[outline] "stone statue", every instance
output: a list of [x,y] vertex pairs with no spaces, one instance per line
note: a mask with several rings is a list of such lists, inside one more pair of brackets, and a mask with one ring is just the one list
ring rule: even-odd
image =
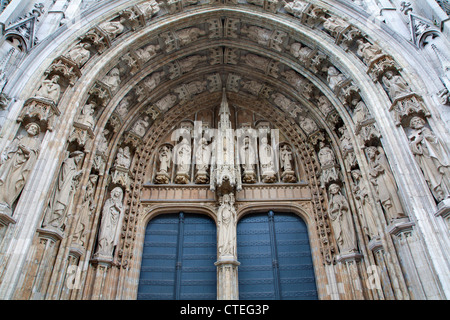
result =
[[225,194],[221,197],[219,201],[220,205],[217,215],[218,223],[218,257],[228,256],[236,257],[236,210],[234,206],[235,201],[234,196],[231,192],[230,194]]
[[130,96],[126,96],[125,98],[121,100],[115,111],[118,113],[121,118],[123,118],[127,115],[130,102]]
[[269,183],[274,182],[276,178],[275,176],[274,163],[274,158],[273,151],[272,147],[268,143],[267,137],[262,137],[260,141],[259,151],[259,155],[261,168],[261,172],[264,182]]
[[370,65],[371,62],[383,54],[382,50],[379,46],[372,44],[368,42],[364,42],[364,41],[360,39],[355,42],[358,44],[357,54],[362,57],[363,61],[366,65]]
[[349,26],[349,24],[343,20],[342,19],[330,16],[330,17],[324,19],[324,21],[323,25],[324,29],[330,32],[332,36],[336,36],[337,34],[341,32]]
[[100,137],[97,143],[97,152],[101,153],[105,153],[107,151],[108,147],[108,139],[107,137],[109,133],[109,130],[105,128],[101,131]]
[[0,211],[3,211],[10,216],[11,207],[20,194],[37,159],[39,152],[40,142],[38,137],[40,132],[40,127],[35,123],[30,123],[25,127],[28,135],[24,136],[21,135],[14,139],[9,147],[5,150],[4,157],[1,161],[0,168]]
[[146,47],[137,49],[135,52],[139,59],[143,62],[147,62],[156,55],[158,50],[160,50],[161,47],[158,45],[153,45],[151,44],[147,46]]
[[294,1],[287,3],[286,1],[282,1],[283,6],[284,4],[284,9],[289,13],[295,16],[296,17],[301,17],[301,14],[308,4],[308,3],[302,0],[294,0]]
[[191,159],[192,151],[190,142],[188,141],[186,137],[183,137],[181,142],[175,147],[176,151],[175,152],[177,169],[176,174],[177,175],[176,179],[176,183],[182,183],[184,184],[189,182],[189,172],[191,163]]
[[119,87],[121,81],[120,76],[120,72],[118,68],[113,68],[102,80],[102,82],[108,86],[113,93],[116,92]]
[[106,201],[102,210],[102,215],[100,229],[98,239],[98,247],[96,255],[105,258],[112,258],[113,250],[116,241],[117,229],[119,224],[119,220],[121,216],[123,209],[123,190],[119,187],[115,187],[111,192],[111,197]]
[[341,187],[336,184],[331,184],[329,187],[329,194],[328,213],[331,220],[333,231],[341,254],[355,252],[357,249],[356,240],[356,236],[354,228],[349,205],[347,200],[341,193]]
[[188,28],[180,30],[176,32],[176,35],[179,41],[180,46],[188,45],[190,43],[194,41],[198,40],[199,37],[202,36],[206,35],[206,32],[196,27],[192,27],[194,28]]
[[60,86],[58,83],[60,77],[58,75],[54,75],[50,80],[48,79],[44,80],[42,85],[36,94],[36,97],[50,100],[54,103],[57,104],[60,96]]
[[196,164],[196,183],[208,183],[208,179],[207,177],[208,173],[207,171],[210,164],[211,154],[211,147],[208,143],[206,139],[202,137],[199,142],[196,152],[195,156]]
[[327,80],[331,89],[334,90],[337,85],[346,80],[346,77],[338,71],[335,67],[331,66],[328,69],[328,73]]
[[89,48],[90,50],[91,46],[89,43],[79,43],[70,50],[65,56],[77,64],[78,67],[82,67],[89,59],[90,57],[90,53]]
[[80,209],[79,218],[78,222],[73,235],[73,242],[82,246],[85,246],[88,225],[90,221],[92,214],[96,207],[94,199],[95,190],[98,179],[98,175],[92,174],[89,177],[89,178],[83,198],[82,208]]
[[241,27],[241,33],[243,34],[247,34],[248,37],[259,44],[264,45],[268,45],[268,43],[273,32],[272,30],[267,30],[269,29],[262,28],[255,26],[245,26]]
[[54,191],[53,191],[43,224],[43,227],[51,227],[63,230],[63,226],[65,222],[68,207],[70,203],[82,172],[79,168],[84,156],[84,153],[80,151],[76,151],[69,154],[69,157],[64,161],[60,170]]
[[162,184],[167,184],[170,182],[170,178],[169,171],[171,166],[172,152],[172,148],[166,145],[164,145],[159,149],[158,153],[159,161],[159,169],[156,174],[155,177],[155,183]]
[[149,0],[151,1],[146,1],[142,3],[136,5],[142,13],[146,19],[150,19],[152,16],[157,14],[160,10],[160,8],[159,3],[154,0]]
[[115,162],[115,166],[117,166],[129,169],[129,168],[131,164],[131,155],[130,148],[127,146],[123,147],[125,148],[120,147],[118,151],[117,156]]
[[389,223],[396,219],[405,217],[397,191],[397,186],[394,178],[391,172],[386,158],[380,147],[378,150],[376,147],[369,147],[366,149],[369,162],[369,172],[370,180],[376,191],[377,200],[381,202],[381,204],[385,211],[388,222]]
[[243,168],[243,174],[242,181],[245,183],[255,183],[256,181],[255,164],[256,166],[256,154],[254,149],[250,142],[249,137],[244,137],[243,144],[240,148],[239,157],[240,155],[240,162]]
[[80,114],[77,118],[77,122],[78,122],[90,128],[93,128],[95,124],[95,120],[94,116],[95,110],[95,105],[93,104],[86,104],[82,109]]
[[361,221],[363,222],[363,228],[367,235],[372,239],[378,238],[379,234],[377,226],[375,213],[373,209],[372,203],[369,197],[369,192],[364,184],[362,180],[362,175],[360,170],[354,170],[350,172],[354,181],[352,191],[357,203],[359,213],[361,217]]
[[320,142],[320,149],[318,153],[319,161],[322,167],[323,166],[327,166],[334,165],[335,163],[335,157],[333,151],[327,146],[322,142]]
[[438,202],[450,197],[450,163],[443,144],[431,130],[425,126],[425,120],[419,117],[415,116],[410,120],[410,127],[413,129],[409,136],[410,146],[413,153],[419,165],[423,172],[428,185],[433,195]]
[[389,71],[384,74],[383,79],[384,80],[382,80],[387,90],[388,94],[392,101],[394,101],[398,98],[406,95],[410,93],[411,93],[411,91],[408,85],[403,79],[400,75],[394,75],[393,71]]
[[294,159],[293,160],[293,155],[291,150],[289,146],[285,144],[281,147],[280,154],[280,164],[282,171],[282,175],[281,175],[283,182],[290,183],[296,182],[296,178],[292,163]]
[[112,41],[115,38],[124,31],[124,27],[122,23],[125,20],[121,19],[120,21],[113,21],[105,22],[99,25],[99,26],[108,36]]
[[309,59],[312,52],[312,49],[311,49],[306,46],[302,46],[302,44],[300,43],[293,43],[290,47],[289,49],[291,54],[295,57],[299,59],[302,63],[306,63]]
[[148,126],[149,126],[148,120],[150,119],[147,117],[143,118],[145,119],[138,119],[134,125],[132,129],[132,133],[133,132],[140,137],[142,137],[144,136]]

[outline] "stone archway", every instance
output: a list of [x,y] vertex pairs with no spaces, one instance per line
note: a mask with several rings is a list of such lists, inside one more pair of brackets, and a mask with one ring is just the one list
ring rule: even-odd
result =
[[[287,4],[281,8],[273,8],[268,0],[262,8],[251,3],[240,6],[214,1],[202,7],[187,6],[177,1],[156,10],[154,0],[92,12],[92,23],[85,21],[79,32],[62,32],[57,48],[47,61],[27,59],[40,82],[22,80],[17,87],[19,99],[11,106],[11,122],[6,125],[3,143],[11,140],[29,123],[38,123],[41,129],[39,157],[13,213],[5,218],[4,267],[2,297],[59,299],[82,298],[132,299],[135,293],[136,258],[139,254],[138,227],[146,208],[145,199],[151,199],[156,153],[170,131],[200,109],[213,109],[220,105],[225,87],[229,102],[259,115],[284,133],[285,143],[295,149],[295,156],[304,176],[304,186],[310,192],[303,199],[314,222],[318,254],[317,263],[321,269],[319,282],[329,290],[320,294],[323,299],[395,298],[442,297],[446,291],[445,245],[437,246],[436,230],[445,230],[443,221],[425,222],[436,213],[437,198],[430,190],[408,146],[407,134],[419,134],[410,127],[411,118],[418,115],[436,136],[443,125],[434,120],[436,113],[433,101],[419,91],[423,84],[401,54],[389,49],[390,35],[358,23],[358,15],[342,5],[333,10],[319,2],[295,8]],[[68,192],[59,212],[52,211],[61,166],[71,168],[80,191]],[[94,256],[102,239],[103,218],[108,214],[105,207],[119,212],[111,251],[104,255]],[[417,244],[426,245],[435,265],[418,270],[411,260],[426,261],[428,257],[419,255],[410,249]],[[67,272],[73,265],[80,270],[81,289],[67,288]],[[366,286],[373,266],[390,272],[376,275],[383,280],[378,287]],[[427,278],[431,273],[440,279],[424,286],[422,281],[404,275],[421,273]],[[217,197],[207,188],[208,207],[216,215]],[[343,241],[341,233],[351,230],[354,244],[350,249]],[[108,202],[115,187],[122,189],[123,199]],[[345,222],[333,224],[333,208],[345,216]],[[387,185],[388,195],[380,198],[375,185]],[[283,201],[289,204],[296,198],[285,189]],[[58,216],[54,225],[41,222],[53,214]],[[260,188],[250,186],[245,191],[254,198]],[[51,87],[58,87],[59,95],[50,95]],[[39,268],[31,263],[35,256],[41,261]],[[27,239],[23,244],[8,239]],[[26,276],[20,276],[20,270],[29,270]],[[174,198],[167,189],[165,198]],[[83,160],[73,160],[82,152]],[[397,164],[390,168],[387,159]],[[45,281],[33,282],[34,276]],[[383,171],[373,171],[383,165]],[[49,271],[51,265],[58,273]]]

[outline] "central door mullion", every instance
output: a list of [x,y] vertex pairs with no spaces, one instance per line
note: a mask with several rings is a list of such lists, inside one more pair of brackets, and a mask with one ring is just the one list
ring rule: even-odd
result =
[[269,226],[270,242],[272,262],[274,290],[276,300],[281,300],[280,281],[279,266],[276,239],[275,229],[274,222],[274,213],[273,211],[269,211],[268,216]]
[[182,261],[183,252],[184,232],[184,213],[180,211],[179,217],[178,230],[177,245],[176,258],[175,275],[174,298],[176,300],[180,300],[181,284]]

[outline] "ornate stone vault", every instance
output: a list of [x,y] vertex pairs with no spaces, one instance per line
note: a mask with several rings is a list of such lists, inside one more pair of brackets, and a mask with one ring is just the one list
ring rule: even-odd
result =
[[[29,77],[15,75],[9,88],[8,121],[3,124],[1,139],[9,158],[20,156],[20,144],[28,147],[20,179],[14,172],[8,173],[8,160],[0,168],[15,186],[14,192],[1,185],[1,297],[7,299],[135,299],[146,225],[156,215],[178,211],[203,213],[220,222],[225,195],[233,195],[229,209],[238,221],[245,214],[272,209],[297,213],[308,225],[319,299],[445,299],[450,295],[448,261],[448,210],[449,184],[447,132],[439,114],[442,106],[431,93],[442,92],[429,82],[413,49],[398,50],[408,46],[372,22],[365,15],[337,1],[334,7],[324,1],[153,1],[113,1],[109,5],[96,7],[80,20],[78,28],[64,28],[55,35],[56,43],[46,39],[22,64],[29,67]],[[279,130],[279,138],[267,141],[279,154],[271,158],[272,174],[266,173],[261,154],[252,169],[234,162],[229,189],[218,183],[212,165],[201,171],[194,155],[199,145],[189,141],[189,165],[184,169],[174,159],[183,142],[171,134],[179,128],[194,128],[198,121],[218,130],[226,117],[232,130],[265,127]],[[218,252],[218,299],[237,299],[238,253]],[[425,138],[436,155],[433,162],[422,155]],[[233,137],[232,151],[239,157],[242,140]],[[262,149],[262,138],[254,138],[255,155]],[[227,117],[220,114],[225,103],[230,112]],[[222,275],[231,268],[230,278]]]

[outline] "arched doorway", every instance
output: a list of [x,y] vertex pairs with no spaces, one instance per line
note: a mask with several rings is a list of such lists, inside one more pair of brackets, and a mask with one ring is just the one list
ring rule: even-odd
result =
[[302,219],[292,213],[276,213],[270,211],[266,213],[253,214],[243,217],[239,222],[237,228],[237,238],[238,258],[240,263],[239,270],[239,297],[243,300],[251,299],[302,300],[317,300],[317,293],[310,246],[306,224]]
[[147,224],[138,291],[138,300],[153,300],[157,299],[168,300],[211,300],[216,299],[216,268],[214,264],[216,256],[216,228],[213,220],[205,216],[180,212],[176,214],[169,214],[159,215]]

